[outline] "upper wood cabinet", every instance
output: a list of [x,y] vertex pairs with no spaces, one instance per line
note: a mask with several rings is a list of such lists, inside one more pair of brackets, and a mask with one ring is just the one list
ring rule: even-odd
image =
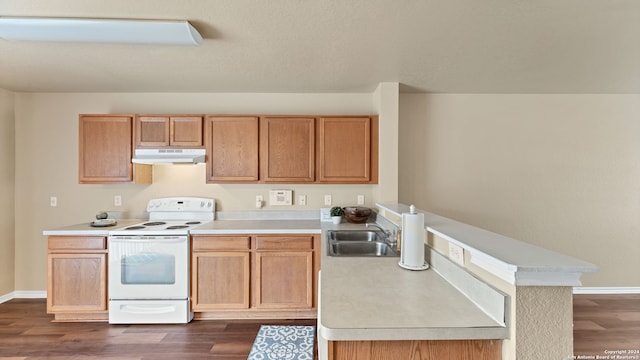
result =
[[315,182],[315,117],[269,117],[260,118],[260,152],[261,180],[267,182],[290,183]]
[[135,144],[136,148],[149,147],[175,147],[198,148],[203,147],[203,116],[195,115],[168,116],[164,115],[138,115],[135,120]]
[[378,179],[378,124],[377,117],[323,117],[318,119],[318,154],[317,158],[318,178],[319,182],[328,183],[377,183]]
[[84,184],[129,183],[151,183],[151,167],[143,165],[135,166],[131,163],[132,156],[133,115],[126,115],[110,114],[108,115],[80,115],[79,120],[79,182]]
[[255,116],[206,116],[205,121],[205,145],[208,158],[207,163],[207,182],[221,183],[226,182],[255,182],[259,180],[259,118]]

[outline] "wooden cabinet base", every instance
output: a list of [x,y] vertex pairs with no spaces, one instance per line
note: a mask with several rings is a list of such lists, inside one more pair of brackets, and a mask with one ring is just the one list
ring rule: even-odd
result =
[[96,313],[56,313],[53,322],[104,322],[108,321],[108,312],[104,312]]
[[329,341],[328,360],[339,360],[356,359],[360,360],[381,359],[426,360],[438,359],[451,360],[469,359],[478,360],[499,360],[502,356],[502,340],[423,340],[421,341]]
[[258,310],[244,311],[240,310],[236,311],[226,311],[195,312],[194,316],[194,320],[226,320],[249,319],[267,319],[271,320],[278,319],[317,319],[317,311],[315,310],[303,311],[299,310],[277,311],[256,311]]

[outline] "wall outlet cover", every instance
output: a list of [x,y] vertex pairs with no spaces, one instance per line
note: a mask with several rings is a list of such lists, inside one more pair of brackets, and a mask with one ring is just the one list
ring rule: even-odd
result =
[[321,208],[320,211],[321,218],[321,222],[331,222],[330,209],[332,208]]
[[461,247],[451,242],[449,242],[449,258],[453,261],[459,264],[464,266],[464,249]]

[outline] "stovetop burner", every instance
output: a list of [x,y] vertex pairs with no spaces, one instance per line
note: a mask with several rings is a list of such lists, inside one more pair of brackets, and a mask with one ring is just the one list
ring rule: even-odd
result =
[[172,230],[188,228],[190,226],[186,225],[172,225],[174,226],[170,226],[165,229],[169,230]]
[[184,223],[187,225],[194,225],[201,224],[201,222],[199,221],[191,221],[189,222]]
[[136,226],[131,226],[124,229],[125,230],[134,230],[145,229],[145,226],[138,225]]
[[144,226],[152,226],[165,225],[166,223],[167,222],[158,221],[154,221],[152,222],[148,222],[141,224]]

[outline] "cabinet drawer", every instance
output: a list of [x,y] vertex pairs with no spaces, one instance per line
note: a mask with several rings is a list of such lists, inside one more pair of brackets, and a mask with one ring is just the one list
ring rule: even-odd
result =
[[223,250],[250,250],[250,236],[197,236],[193,238],[192,243],[193,251]]
[[53,251],[70,250],[106,250],[106,237],[92,237],[70,236],[50,236],[48,239],[48,249]]
[[261,250],[304,249],[313,249],[313,236],[309,235],[301,236],[283,236],[280,235],[276,236],[256,236],[256,249]]

